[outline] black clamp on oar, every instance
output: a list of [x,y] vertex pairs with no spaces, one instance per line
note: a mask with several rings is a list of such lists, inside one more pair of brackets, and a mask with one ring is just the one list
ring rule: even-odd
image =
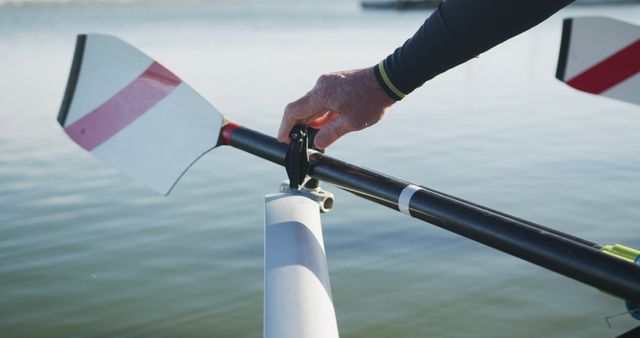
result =
[[307,152],[308,146],[308,133],[306,125],[295,125],[290,132],[290,144],[285,159],[285,167],[289,181],[289,187],[292,189],[299,190],[305,180],[309,171],[309,160]]
[[[308,177],[310,166],[308,154],[309,144],[312,149],[320,152],[324,152],[314,146],[314,139],[318,129],[309,128],[305,125],[295,125],[289,135],[291,141],[285,157],[285,161],[284,165],[289,179],[288,189],[294,189],[303,195],[318,203],[321,213],[329,212],[332,208],[334,203],[334,198],[333,194],[322,189],[318,180],[314,178]],[[280,186],[280,192],[285,192],[287,188],[286,182]]]

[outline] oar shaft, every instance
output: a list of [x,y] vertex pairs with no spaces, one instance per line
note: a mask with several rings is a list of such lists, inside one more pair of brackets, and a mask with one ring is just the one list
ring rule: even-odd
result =
[[[629,263],[602,252],[596,247],[573,240],[574,236],[561,236],[556,233],[545,231],[522,222],[505,214],[498,214],[480,206],[468,204],[432,191],[418,189],[410,200],[409,211],[412,216],[543,267],[620,297],[640,302],[640,267]],[[323,156],[315,155],[311,158],[313,176],[321,180],[357,194],[378,203],[397,210],[400,194],[409,185],[402,181]]]
[[288,148],[286,144],[278,142],[275,138],[247,128],[232,122],[227,122],[222,128],[219,139],[219,143],[223,145],[229,145],[280,165],[284,165],[286,153]]
[[[310,157],[311,166],[310,175],[316,178],[395,210],[403,209],[412,216],[543,267],[625,299],[640,303],[640,266],[629,263],[600,251],[597,244],[545,227],[429,189],[413,186],[406,182],[366,169],[343,162],[321,154],[315,154]],[[228,144],[278,164],[283,165],[287,147],[271,137],[240,126],[235,126],[228,133]],[[411,193],[407,199],[405,189],[409,189]]]

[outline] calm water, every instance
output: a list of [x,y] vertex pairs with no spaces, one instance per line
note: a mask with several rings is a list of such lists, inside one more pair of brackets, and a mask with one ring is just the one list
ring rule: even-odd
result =
[[[99,32],[119,35],[164,63],[235,121],[274,135],[285,104],[305,93],[320,73],[375,64],[415,31],[427,13],[362,12],[355,1],[238,1],[230,2],[176,2],[125,4],[34,5],[0,7],[0,335],[4,337],[109,336],[260,337],[262,328],[262,196],[275,191],[285,176],[283,169],[230,148],[215,150],[196,164],[168,197],[161,197],[110,169],[72,143],[54,121],[65,85],[76,33]],[[603,244],[620,243],[640,248],[640,107],[576,92],[553,78],[563,16],[602,14],[640,24],[640,7],[570,7],[535,29],[430,82],[395,107],[385,121],[367,131],[351,135],[329,150],[333,156],[481,203]],[[591,288],[330,187],[338,199],[334,211],[323,218],[330,273],[341,335],[354,337],[612,337],[638,324],[627,317],[612,319],[613,329],[607,328],[604,317],[624,311],[622,303]]]

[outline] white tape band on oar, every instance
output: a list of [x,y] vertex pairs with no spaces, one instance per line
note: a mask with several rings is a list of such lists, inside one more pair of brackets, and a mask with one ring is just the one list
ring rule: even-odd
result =
[[410,213],[409,207],[412,196],[419,190],[424,190],[420,187],[415,185],[410,184],[403,189],[398,199],[398,207],[399,211],[407,215],[411,216]]

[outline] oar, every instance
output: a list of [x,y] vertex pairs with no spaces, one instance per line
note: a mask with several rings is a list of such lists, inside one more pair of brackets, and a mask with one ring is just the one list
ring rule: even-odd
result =
[[[228,145],[283,166],[288,147],[271,137],[231,122],[176,76],[147,56],[115,37],[104,35],[80,35],[59,120],[64,129],[75,142],[98,157],[160,193],[167,194],[193,162],[216,146]],[[603,246],[427,188],[416,185],[314,152],[310,156],[309,175],[382,205],[399,211],[577,280],[627,300],[633,305],[640,302],[640,267],[637,263],[640,252],[621,246]]]
[[581,18],[569,18],[564,20],[556,77],[570,86],[581,91],[604,96],[640,105],[640,27],[632,24],[604,17],[583,17]]
[[202,155],[216,146],[220,129],[223,122],[223,116],[195,91],[164,67],[135,48],[112,36],[96,34],[78,36],[74,58],[62,106],[58,118],[66,133],[79,145],[97,157],[159,193],[168,194],[183,173]]

